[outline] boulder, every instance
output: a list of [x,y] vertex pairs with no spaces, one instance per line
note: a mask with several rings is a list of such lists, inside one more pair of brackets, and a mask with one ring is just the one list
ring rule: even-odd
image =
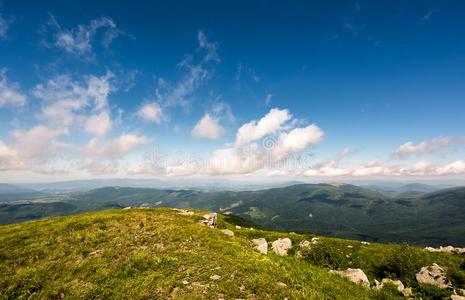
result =
[[268,244],[266,240],[267,239],[261,238],[257,239],[253,239],[252,242],[254,243],[255,247],[256,250],[261,253],[266,255],[268,251]]
[[450,283],[447,279],[445,275],[446,271],[446,269],[434,263],[432,266],[424,267],[422,267],[420,271],[416,274],[416,278],[417,282],[422,283],[431,284],[436,286],[440,288],[447,288],[452,287]]
[[450,254],[454,253],[459,254],[465,254],[465,248],[460,248],[454,247],[449,245],[445,247],[441,246],[439,248],[427,247],[424,248],[426,251],[436,253],[446,253]]
[[231,237],[234,236],[234,232],[228,229],[221,229],[223,230],[219,230],[226,235],[231,236]]
[[456,295],[451,295],[451,300],[465,300],[465,297],[464,296]]
[[202,215],[203,219],[200,223],[207,226],[212,228],[216,228],[217,224],[217,213],[209,213],[209,214]]
[[370,245],[370,243],[365,241],[361,241],[360,243],[364,245]]
[[288,238],[282,238],[284,239],[279,239],[273,242],[272,244],[272,248],[273,252],[281,256],[286,256],[288,255],[288,251],[292,248],[292,241]]
[[347,278],[351,281],[357,284],[359,284],[363,286],[368,287],[370,286],[370,283],[365,273],[360,269],[356,269],[348,268],[348,269],[340,271],[330,270],[332,271],[329,272],[334,273]]
[[375,288],[377,289],[381,289],[385,287],[385,285],[390,284],[395,286],[399,292],[403,294],[405,297],[409,297],[412,296],[413,292],[412,292],[411,288],[405,288],[404,284],[399,280],[394,280],[386,278],[382,279],[381,283],[375,280],[375,284],[376,284]]

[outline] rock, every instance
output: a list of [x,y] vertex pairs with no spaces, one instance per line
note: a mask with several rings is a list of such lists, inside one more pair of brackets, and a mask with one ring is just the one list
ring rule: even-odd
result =
[[302,240],[299,244],[299,246],[302,250],[303,248],[307,249],[311,247],[311,242],[307,240]]
[[375,288],[377,289],[381,289],[385,287],[385,285],[390,284],[395,286],[399,292],[403,294],[405,297],[409,297],[413,294],[411,289],[409,288],[405,288],[403,283],[399,280],[394,280],[386,278],[385,278],[383,279],[382,279],[381,283],[375,280],[375,284],[376,284]]
[[186,280],[184,280],[181,282],[185,285],[188,285],[190,283]]
[[133,207],[127,206],[129,207],[124,207],[123,210],[128,210],[132,208]]
[[222,277],[216,274],[209,277],[211,278],[209,279],[214,280],[218,280]]
[[451,300],[465,300],[465,297],[463,296],[458,295],[454,294],[452,295],[451,296]]
[[287,285],[285,283],[281,282],[277,282],[277,285],[280,287],[287,287]]
[[313,244],[317,244],[320,240],[318,237],[314,237],[311,239],[311,243]]
[[292,241],[288,238],[282,238],[284,239],[279,239],[273,242],[272,244],[272,248],[273,252],[281,256],[286,256],[288,255],[288,251],[292,248]]
[[364,245],[370,245],[370,243],[365,241],[361,241],[360,243]]
[[353,246],[351,245],[347,245],[347,248],[353,248]]
[[261,238],[257,239],[253,239],[252,242],[254,243],[255,247],[256,250],[261,253],[266,255],[268,251],[268,244],[266,240],[267,239]]
[[237,229],[241,229],[241,226],[237,225],[235,225],[236,230]]
[[173,209],[174,210],[180,215],[186,216],[190,216],[194,215],[194,212],[183,209],[175,209],[177,208]]
[[423,249],[429,252],[442,253],[446,253],[450,254],[454,253],[459,254],[465,254],[465,248],[460,248],[454,247],[449,245],[445,247],[441,246],[439,248],[427,247],[426,247]]
[[338,271],[332,270],[329,272],[337,274],[341,276],[346,277],[351,281],[357,284],[367,287],[371,286],[370,285],[369,281],[363,270],[359,269],[355,269],[349,268],[347,269],[342,271]]
[[230,237],[234,236],[234,232],[228,229],[222,229],[221,232],[228,236],[232,236]]
[[201,222],[201,224],[205,225],[212,228],[216,228],[217,224],[217,213],[211,213],[203,215],[203,219]]
[[447,288],[451,286],[450,281],[449,283],[445,275],[446,271],[446,269],[434,263],[432,266],[424,267],[422,267],[420,271],[416,274],[416,278],[417,282],[422,283],[431,284],[436,286],[440,288]]

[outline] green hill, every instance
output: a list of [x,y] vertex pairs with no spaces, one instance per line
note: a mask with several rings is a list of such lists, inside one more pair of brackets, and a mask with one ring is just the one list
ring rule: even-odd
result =
[[[413,277],[422,265],[437,262],[456,272],[456,278],[465,279],[461,270],[465,265],[464,256],[428,253],[419,248],[380,244],[364,245],[356,241],[320,237],[320,244],[302,258],[297,255],[299,241],[309,240],[314,236],[236,227],[238,223],[250,226],[246,221],[236,217],[219,215],[218,230],[199,224],[202,213],[197,211],[195,215],[185,217],[172,209],[121,209],[0,226],[0,299],[54,299],[58,298],[73,299],[219,299],[377,299],[402,299],[401,295],[392,289],[375,290],[354,284],[343,278],[329,272],[329,268],[362,268],[372,283],[387,276],[401,279],[425,299],[433,299],[433,295],[451,293],[416,284]],[[283,257],[270,253],[263,255],[254,250],[250,240],[254,238],[266,238],[268,242],[285,237],[291,238],[294,246],[289,256]],[[231,229],[236,235],[228,236],[221,232],[222,228]]]
[[286,187],[254,191],[240,191],[204,192],[192,190],[164,190],[144,188],[110,187],[52,197],[48,202],[42,198],[38,201],[0,204],[0,223],[11,223],[51,216],[72,214],[90,211],[130,206],[135,207],[190,207],[237,215],[267,228],[300,232],[313,232],[325,235],[378,242],[407,242],[419,245],[437,246],[450,244],[465,247],[465,188],[452,188],[414,196],[408,195],[393,197],[362,187],[346,184],[299,184]]

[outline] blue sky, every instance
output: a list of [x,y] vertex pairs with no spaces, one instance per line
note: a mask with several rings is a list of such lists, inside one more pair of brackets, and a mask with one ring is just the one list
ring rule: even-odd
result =
[[97,177],[165,177],[295,178],[321,181],[354,178],[462,178],[465,171],[465,38],[464,2],[459,1],[291,1],[284,3],[276,1],[172,1],[148,3],[141,1],[66,1],[2,1],[0,7],[0,181],[39,181]]

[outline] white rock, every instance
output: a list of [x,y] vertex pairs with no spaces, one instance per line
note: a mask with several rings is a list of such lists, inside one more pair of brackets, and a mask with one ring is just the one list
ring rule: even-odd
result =
[[370,243],[365,241],[361,241],[360,243],[364,245],[370,245]]
[[234,227],[237,229],[241,229],[241,226],[237,225]]
[[172,209],[174,210],[180,215],[186,216],[190,216],[194,215],[194,212],[183,209],[179,209],[175,208],[176,209]]
[[130,207],[129,205],[128,207],[124,207],[123,210],[127,210],[132,208]]
[[228,229],[221,229],[223,230],[219,230],[226,235],[231,236],[231,237],[234,236],[234,232]]
[[431,284],[439,287],[440,288],[447,288],[451,286],[450,282],[447,279],[445,275],[446,271],[446,269],[434,263],[432,266],[424,267],[422,267],[420,271],[416,274],[416,278],[417,282],[422,283]]
[[256,250],[261,253],[266,255],[268,251],[268,244],[266,240],[267,239],[261,238],[257,239],[253,239],[252,242],[254,243],[255,247]]
[[272,244],[272,248],[273,252],[281,256],[286,256],[288,255],[288,251],[292,248],[292,241],[288,238],[282,238],[284,239],[279,239],[273,242]]
[[451,300],[465,300],[465,297],[464,296],[456,295],[451,295]]
[[408,297],[412,295],[413,294],[411,289],[409,288],[405,288],[404,284],[399,280],[394,280],[386,278],[382,279],[381,283],[375,280],[375,284],[376,284],[375,288],[377,289],[381,289],[385,287],[385,285],[390,284],[396,286],[397,290],[402,293],[405,297]]
[[217,213],[211,213],[203,215],[203,219],[201,222],[201,224],[205,225],[212,228],[216,228],[217,224]]
[[362,286],[369,287],[370,285],[369,281],[363,270],[359,269],[355,269],[349,268],[347,269],[342,271],[338,271],[332,270],[329,272],[337,274],[341,276],[346,277],[351,281],[357,284],[361,284]]
[[222,277],[216,274],[209,277],[211,278],[209,279],[214,280],[218,280]]

